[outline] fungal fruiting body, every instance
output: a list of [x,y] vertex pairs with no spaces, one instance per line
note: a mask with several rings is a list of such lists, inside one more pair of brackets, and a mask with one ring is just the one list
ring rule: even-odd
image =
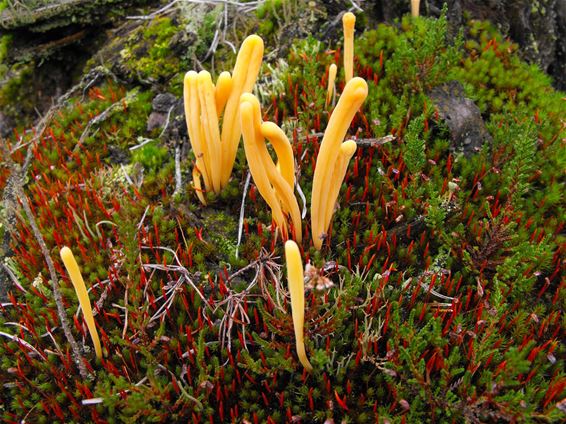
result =
[[337,73],[337,68],[336,64],[331,64],[329,68],[328,77],[328,81],[327,94],[325,104],[327,107],[330,103],[335,89],[335,81]]
[[329,226],[340,187],[344,178],[349,161],[355,151],[355,145],[353,141],[342,142],[354,116],[369,93],[367,83],[362,78],[356,77],[348,82],[330,118],[320,146],[313,179],[311,207],[311,223],[313,242],[316,249],[320,249]]
[[345,82],[349,82],[353,77],[353,70],[354,48],[354,33],[355,21],[356,19],[354,13],[348,12],[343,15],[342,22],[343,22],[344,42],[344,60]]
[[419,16],[420,0],[411,0],[411,13],[413,17],[417,17]]
[[215,90],[210,74],[206,71],[202,71],[198,74],[194,71],[190,71],[185,75],[184,84],[184,95],[187,126],[190,140],[195,156],[197,169],[203,178],[206,190],[218,193],[220,189],[220,168],[221,164],[218,159],[221,151]]
[[[213,84],[210,73],[206,71],[197,72],[193,71],[187,72],[184,79],[184,105],[186,122],[190,141],[195,157],[195,167],[193,171],[193,185],[201,203],[206,204],[203,192],[213,192],[217,194],[226,186],[231,174],[241,133],[238,113],[239,99],[242,93],[251,91],[259,73],[263,54],[263,42],[260,37],[253,35],[245,39],[238,54],[235,67],[232,75],[228,72],[222,72],[218,78],[216,85]],[[222,117],[222,133],[219,124]],[[201,177],[204,183],[204,189],[201,183]]]
[[340,145],[340,149],[328,188],[328,199],[326,203],[324,220],[323,223],[323,228],[328,230],[334,211],[334,207],[336,203],[342,182],[344,180],[350,160],[356,151],[357,150],[357,146],[354,140],[348,140]]
[[70,248],[65,246],[60,251],[60,256],[69,275],[79,301],[87,327],[94,345],[96,355],[100,360],[102,357],[102,351],[100,342],[94,319],[90,302],[84,281],[78,265]]
[[314,369],[307,358],[304,341],[304,320],[305,310],[304,287],[304,275],[302,262],[298,245],[293,240],[288,240],[285,244],[285,252],[288,282],[291,299],[291,307],[296,344],[297,353],[299,360],[305,369],[310,372]]
[[240,98],[242,94],[251,92],[258,76],[262,61],[264,49],[263,39],[256,35],[250,35],[244,41],[238,53],[232,76],[232,88],[227,100],[226,106],[224,111],[223,124],[221,138],[224,149],[222,159],[222,179],[223,186],[227,184],[232,171],[241,134],[240,120],[239,115]]
[[[290,142],[282,130],[275,124],[271,122],[262,122],[259,101],[254,95],[245,92],[241,97],[240,105],[241,127],[246,157],[250,171],[257,189],[271,209],[273,218],[277,227],[281,229],[284,239],[288,238],[288,232],[286,214],[290,216],[295,233],[296,240],[300,242],[302,238],[301,220],[300,211],[297,200],[293,192],[294,184],[294,159]],[[272,144],[278,159],[277,167],[270,157],[265,141],[266,137]]]

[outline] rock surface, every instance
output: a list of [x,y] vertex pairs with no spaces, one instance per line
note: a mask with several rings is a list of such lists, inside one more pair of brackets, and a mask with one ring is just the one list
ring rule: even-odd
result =
[[445,121],[450,131],[453,149],[457,151],[463,151],[466,156],[478,152],[484,144],[491,142],[491,137],[484,124],[479,108],[472,100],[465,97],[463,85],[456,81],[451,81],[434,88],[429,95],[433,100],[438,109],[440,117]]

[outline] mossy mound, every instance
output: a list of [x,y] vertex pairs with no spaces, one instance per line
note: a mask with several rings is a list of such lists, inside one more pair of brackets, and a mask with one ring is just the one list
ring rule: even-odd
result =
[[[563,419],[565,387],[563,333],[564,287],[564,94],[553,90],[546,75],[517,59],[515,45],[501,39],[487,24],[472,21],[460,37],[449,37],[445,15],[438,19],[406,17],[395,25],[381,25],[357,35],[355,73],[368,81],[370,95],[348,132],[358,138],[358,149],[349,166],[330,231],[321,251],[313,249],[307,216],[304,220],[303,259],[311,261],[310,284],[325,288],[306,291],[305,338],[313,373],[304,372],[296,357],[281,242],[271,224],[271,212],[252,185],[246,192],[247,165],[241,148],[229,186],[204,208],[187,182],[194,158],[186,148],[159,139],[161,129],[145,129],[154,94],[144,81],[152,77],[163,89],[178,94],[183,61],[175,58],[169,40],[175,37],[171,18],[157,18],[126,39],[126,66],[144,77],[126,82],[101,81],[66,102],[39,137],[21,130],[5,143],[15,164],[25,164],[26,141],[32,144],[24,189],[43,239],[55,264],[72,332],[83,348],[81,361],[90,377],[82,379],[60,324],[44,258],[27,215],[19,212],[10,228],[12,256],[5,261],[12,286],[0,309],[0,416],[7,422],[303,422],[556,422]],[[332,106],[325,106],[328,65],[342,61],[340,48],[312,38],[295,41],[286,57],[265,65],[258,88],[265,117],[281,125],[290,137],[300,173],[298,183],[310,205],[312,176],[319,146]],[[487,135],[477,150],[461,151],[430,93],[453,80],[462,87],[463,95],[477,105]],[[60,247],[71,246],[86,278],[105,357],[96,360],[74,292],[58,257]],[[0,189],[5,187],[14,168],[5,158],[0,169]],[[337,93],[343,90],[343,76],[339,74]],[[242,241],[238,246],[240,209]]]

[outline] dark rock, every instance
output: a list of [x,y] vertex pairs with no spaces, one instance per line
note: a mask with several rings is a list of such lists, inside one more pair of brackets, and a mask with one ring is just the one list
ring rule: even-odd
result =
[[12,133],[12,130],[14,126],[14,122],[12,118],[1,112],[0,113],[0,137],[6,138],[7,137]]
[[130,160],[130,154],[129,152],[118,147],[112,144],[108,144],[109,155],[109,159],[111,163],[122,164],[127,164]]
[[169,93],[160,93],[154,98],[152,102],[152,106],[153,112],[157,112],[166,113],[176,104],[178,100],[173,94]]
[[148,119],[147,126],[147,130],[151,131],[157,128],[162,128],[162,132],[161,137],[165,139],[170,139],[187,138],[187,133],[183,101],[184,100],[176,98],[173,94],[167,93],[160,93],[152,100],[152,111]]
[[444,119],[450,131],[454,151],[463,151],[465,155],[469,155],[478,152],[485,143],[490,143],[492,139],[486,128],[477,105],[471,100],[464,96],[464,88],[458,81],[451,81],[433,89],[429,96],[434,102],[438,110],[439,116]]

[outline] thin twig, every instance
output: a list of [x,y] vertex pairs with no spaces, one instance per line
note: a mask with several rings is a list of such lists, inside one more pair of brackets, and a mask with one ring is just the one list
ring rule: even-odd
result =
[[382,145],[386,144],[395,140],[397,138],[396,137],[392,135],[388,135],[383,137],[377,138],[372,138],[356,139],[355,141],[358,146],[363,147],[370,147]]
[[[189,271],[183,266],[175,251],[167,247],[161,246],[156,246],[153,248],[167,251],[171,253],[174,257],[175,261],[177,265],[146,264],[142,264],[142,268],[150,270],[158,270],[163,271],[178,272],[182,274],[185,278],[185,280],[196,292],[207,307],[212,310],[211,305],[194,283],[191,278]],[[153,249],[146,246],[142,246],[143,249]]]
[[182,178],[181,165],[181,149],[179,145],[175,145],[175,189],[173,195],[174,196],[181,193],[183,188]]
[[166,121],[161,132],[160,133],[158,137],[160,139],[164,134],[170,124],[170,119],[172,112],[174,109],[176,105],[174,103],[169,109],[166,117]]
[[12,271],[6,264],[2,264],[2,267],[7,274],[12,280],[12,281],[18,290],[22,291],[23,293],[27,293],[27,291],[19,282],[17,278]]
[[13,188],[15,192],[16,197],[19,198],[41,251],[50,273],[51,283],[59,317],[66,338],[72,349],[75,362],[83,379],[88,379],[88,373],[85,365],[82,359],[81,350],[71,331],[69,326],[65,308],[59,286],[58,279],[54,264],[40,230],[35,220],[29,201],[22,188],[21,170],[12,160],[10,154],[4,144],[0,142],[0,146],[10,167],[16,175],[20,176]]
[[302,219],[304,219],[307,213],[307,203],[306,198],[298,181],[298,179],[297,178],[295,186],[303,205],[301,216]]
[[57,275],[53,261],[33,215],[29,202],[21,187],[17,187],[17,194],[21,201],[34,235],[39,245],[49,269],[54,296],[62,328],[73,352],[75,362],[83,379],[88,379],[88,373],[85,365],[82,360],[81,350],[70,329],[66,315],[66,311],[61,294]]
[[34,352],[39,356],[43,358],[44,360],[47,359],[45,355],[40,352],[33,346],[29,343],[22,339],[17,336],[16,336],[3,332],[0,331],[0,336],[3,336],[12,340],[13,341],[18,343],[25,347]]
[[238,259],[238,253],[241,242],[242,237],[244,220],[245,206],[245,201],[248,189],[250,184],[251,178],[251,174],[248,170],[245,182],[242,196],[242,200],[240,210],[238,230],[238,236],[235,255]]

